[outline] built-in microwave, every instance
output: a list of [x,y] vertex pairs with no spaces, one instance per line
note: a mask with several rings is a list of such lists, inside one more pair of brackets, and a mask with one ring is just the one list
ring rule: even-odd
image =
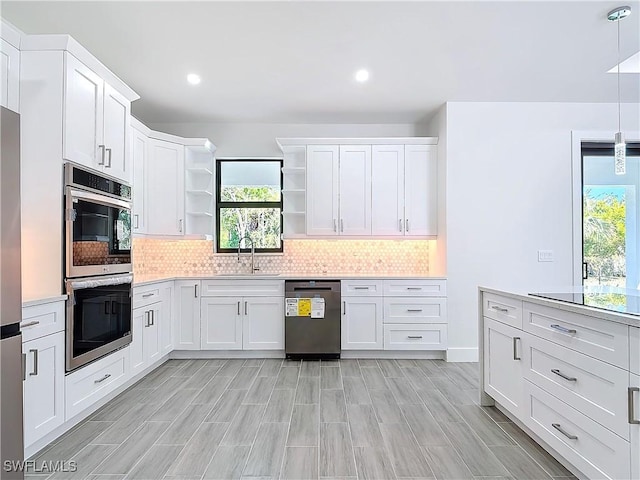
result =
[[132,272],[131,249],[132,236],[131,227],[131,187],[121,181],[70,163],[65,163],[66,278]]

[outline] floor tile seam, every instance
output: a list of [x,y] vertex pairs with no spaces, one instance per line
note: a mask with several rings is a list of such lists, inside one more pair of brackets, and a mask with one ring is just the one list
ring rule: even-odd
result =
[[[352,453],[356,475],[356,478],[360,479],[361,475],[359,473],[358,464],[356,459],[355,450],[356,448],[354,443],[353,436],[349,414],[349,410],[346,405],[346,394],[344,394],[345,400],[345,412],[347,427],[349,431],[349,436],[351,443]],[[365,390],[367,390],[367,395],[370,396],[367,388],[363,377],[363,384],[365,384]],[[384,439],[383,441],[383,449],[384,447]],[[328,421],[324,423],[329,423]],[[395,470],[394,475],[395,477]]]
[[417,446],[421,456],[422,456],[431,473],[432,479],[436,479],[435,473],[430,463],[422,451],[422,447],[418,441],[417,437],[406,417],[406,416],[400,405],[398,405],[401,414],[404,419],[405,423],[410,431],[416,446]]
[[[88,475],[90,475],[94,474],[95,470],[101,465],[121,446],[133,435],[137,432],[143,427],[146,422],[147,421],[144,421],[125,438],[120,444],[115,444],[117,445],[113,452],[112,452],[104,458],[102,462],[101,462],[95,466],[94,467]],[[91,445],[91,443],[88,444]],[[114,444],[109,444],[112,445]]]
[[[512,447],[519,448],[525,455],[531,459],[534,464],[538,466],[541,470],[547,474],[547,478],[541,479],[535,479],[538,480],[552,480],[553,476],[548,472],[534,459],[529,455],[527,453],[522,446],[516,443],[516,445],[510,446],[505,447]],[[500,459],[490,448],[495,447],[502,448],[506,446],[491,446],[487,448],[489,448],[495,456],[505,468],[513,478],[516,478],[515,475]]]
[[[124,475],[126,480],[126,478],[129,474],[142,459],[150,450],[154,444],[151,444],[145,451],[142,455],[139,455],[136,461],[131,467]],[[106,462],[109,458],[118,448],[118,447],[97,465],[94,468],[87,476],[94,474],[95,470],[101,465]],[[145,422],[142,423],[138,429],[134,430],[137,431],[143,426]],[[114,474],[104,474],[107,475],[116,475]],[[120,445],[124,444],[124,440]],[[130,437],[133,433],[128,437]]]
[[[421,404],[415,404],[423,407],[426,411],[427,415],[432,418],[436,426],[440,432],[447,440],[449,443],[448,447],[452,445],[451,440],[447,436],[439,423],[434,416],[425,405]],[[400,411],[409,427],[414,435],[417,442],[417,437],[411,426],[411,422],[410,424],[401,406],[399,406]],[[418,441],[418,445],[422,448],[427,448],[427,446],[421,445]],[[412,406],[411,404],[406,406]],[[461,423],[460,421],[455,423]],[[451,423],[453,422],[448,422]]]
[[[507,434],[504,430],[500,428],[500,430],[504,432],[507,436],[510,439],[515,443],[512,445],[489,445],[483,437],[480,432],[475,429],[466,419],[464,415],[460,411],[456,405],[451,404],[458,413],[461,418],[462,418],[462,422],[466,424],[476,435],[483,443],[487,448],[494,446],[514,446],[519,445],[518,442],[511,438],[511,436]],[[494,421],[489,417],[493,421],[497,426],[497,422]]]
[[[260,429],[264,423],[263,422],[264,416],[265,416],[268,403],[265,404],[259,421],[258,422],[258,428],[257,428],[253,439],[250,446],[249,452],[245,460],[245,462],[242,468],[240,477],[242,477],[247,466],[248,461],[255,446],[255,441]],[[284,456],[284,450],[286,447],[286,438],[285,443],[283,450],[283,458]],[[284,422],[270,422],[273,423],[286,423]],[[270,397],[270,399],[273,392],[273,388]],[[278,476],[280,475],[280,471],[278,471]],[[256,405],[262,405],[261,403]]]
[[[291,410],[288,425],[287,434],[285,438],[285,444],[283,453],[283,457],[281,460],[280,470],[279,477],[281,478],[284,471],[285,461],[287,456],[287,452],[288,444],[290,434],[293,415],[293,412],[295,408],[295,403],[292,403]],[[298,378],[296,384],[296,388],[293,394],[293,402],[295,402],[295,398],[297,391],[297,385],[299,381],[302,364],[301,365],[298,374]],[[318,449],[317,459],[316,466],[319,475],[319,447]],[[273,391],[275,391],[275,386],[271,395],[273,395]],[[318,407],[318,415],[320,409]],[[283,368],[281,363],[281,369]],[[266,407],[265,410],[266,413]]]
[[[201,480],[205,478],[207,472],[213,460],[221,445],[221,443],[218,443],[213,451],[213,452],[209,461],[204,469],[204,473],[200,476]],[[225,434],[226,436],[226,431]]]

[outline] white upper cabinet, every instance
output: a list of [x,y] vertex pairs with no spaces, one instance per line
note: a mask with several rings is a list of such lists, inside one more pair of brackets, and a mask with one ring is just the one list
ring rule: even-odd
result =
[[437,170],[436,147],[431,145],[405,145],[405,235],[412,236],[437,236]]
[[338,183],[339,153],[338,146],[326,145],[316,146],[311,144],[307,148],[307,191],[307,236],[320,235],[325,236],[338,234]]
[[404,181],[405,177],[404,168],[404,145],[374,145],[372,152],[371,183],[371,200],[372,204],[371,211],[372,234],[384,236],[404,236]]
[[371,145],[340,145],[339,172],[339,235],[371,235]]
[[179,144],[157,139],[149,138],[149,156],[145,176],[146,200],[148,202],[146,231],[150,234],[171,235],[184,235],[184,146]]
[[146,233],[145,194],[146,189],[145,184],[145,163],[148,156],[148,146],[149,140],[147,136],[135,128],[131,128],[131,154],[133,170],[132,209],[132,227],[133,233]]
[[20,51],[4,39],[0,39],[0,105],[14,111],[19,113],[19,89],[20,67]]
[[65,81],[63,135],[63,153],[64,159],[98,170],[129,183],[131,174],[128,151],[130,102],[106,83],[101,77],[68,52],[64,54],[65,62]]

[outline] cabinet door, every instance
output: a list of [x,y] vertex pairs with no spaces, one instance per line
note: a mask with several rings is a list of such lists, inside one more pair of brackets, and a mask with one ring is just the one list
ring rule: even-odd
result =
[[131,132],[131,143],[133,172],[132,201],[132,225],[133,233],[146,233],[145,196],[145,163],[147,159],[148,151],[148,137],[132,127]]
[[[631,423],[630,426],[631,450],[631,479],[640,479],[640,423]],[[630,373],[630,380],[631,394],[627,400],[632,404],[630,407],[630,412],[634,416],[629,420],[639,422],[640,420],[640,376]]]
[[19,113],[19,91],[20,53],[18,49],[4,40],[0,39],[0,104],[5,107]]
[[344,350],[383,350],[383,303],[381,297],[343,297],[341,331],[341,348]]
[[338,235],[338,179],[339,153],[338,146],[321,146],[307,145],[306,194],[307,205],[306,216],[306,234],[311,236],[316,235],[329,236]]
[[371,198],[372,204],[371,211],[372,235],[397,236],[404,236],[404,145],[373,145],[372,150],[371,189]]
[[165,235],[182,235],[184,230],[184,146],[156,139],[149,139],[149,160],[146,165],[145,173],[147,180],[146,184],[147,190],[146,200],[151,208],[147,208],[147,233]]
[[149,309],[144,307],[133,309],[132,324],[132,340],[129,347],[130,355],[130,360],[131,376],[135,375],[146,367],[144,352],[144,343],[143,341],[149,321]]
[[145,360],[147,364],[151,364],[160,359],[160,330],[158,322],[161,318],[162,307],[162,303],[157,303],[148,307],[148,325],[144,331],[143,340],[143,347]]
[[489,319],[485,317],[484,322],[484,373],[485,391],[499,403],[515,415],[521,415],[524,401],[523,388],[524,362],[521,357],[526,352],[526,347],[522,344],[523,332],[507,325]]
[[280,350],[284,348],[284,311],[283,307],[284,301],[284,297],[245,297],[242,304],[243,312],[242,344],[244,350]]
[[339,175],[339,227],[340,235],[371,235],[371,146],[367,145],[341,145],[340,150]]
[[65,80],[63,153],[64,159],[95,169],[103,169],[105,158],[105,149],[103,141],[103,103],[104,83],[101,78],[78,60],[73,55],[65,53]]
[[26,374],[23,384],[24,406],[24,442],[27,447],[64,423],[64,404],[65,342],[64,331],[54,334],[43,337],[23,343],[23,353],[26,357]]
[[195,281],[176,281],[175,286],[175,297],[176,301],[173,327],[174,332],[173,337],[173,343],[176,350],[200,350],[201,346],[201,316],[200,303],[198,296],[199,282]]
[[[173,281],[169,284],[165,284],[161,289],[162,306],[161,310],[156,318],[156,322],[159,328],[160,348],[160,354],[163,356],[169,353],[173,350],[173,327],[172,323],[173,301]],[[197,300],[194,300],[194,302],[197,308]],[[197,319],[199,323],[199,314]]]
[[243,348],[242,335],[242,305],[243,299],[240,297],[204,297],[201,302],[201,309],[202,315],[201,322],[202,328],[201,337],[201,348],[204,350],[240,350]]
[[437,235],[437,162],[435,146],[427,145],[405,145],[405,235],[412,236],[430,236]]
[[129,150],[130,108],[130,102],[122,95],[106,83],[104,86],[104,142],[106,150],[105,165],[105,173],[106,173],[127,182],[131,182],[131,168]]

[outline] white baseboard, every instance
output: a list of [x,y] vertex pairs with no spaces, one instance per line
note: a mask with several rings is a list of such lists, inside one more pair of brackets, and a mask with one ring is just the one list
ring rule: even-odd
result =
[[285,358],[284,350],[173,350],[170,354],[170,359],[224,359],[241,358],[245,359],[252,358]]
[[479,362],[479,351],[477,347],[469,348],[462,348],[450,347],[447,349],[446,358],[446,362]]
[[348,359],[362,358],[363,359],[444,359],[445,355],[445,351],[400,351],[370,350],[342,350],[341,354],[341,358]]

